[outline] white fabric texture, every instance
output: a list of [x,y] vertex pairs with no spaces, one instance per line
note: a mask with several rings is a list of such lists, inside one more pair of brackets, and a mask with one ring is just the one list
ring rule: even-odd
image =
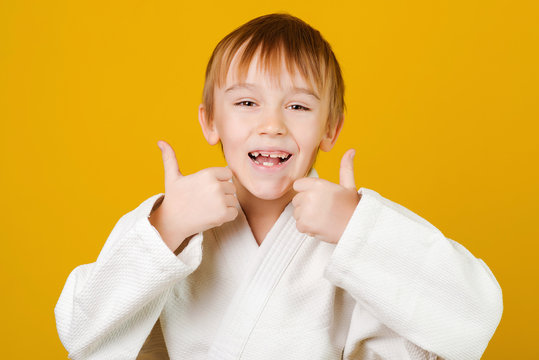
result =
[[480,359],[501,318],[503,307],[501,288],[487,265],[458,243],[446,237],[430,223],[407,209],[366,188],[360,188],[361,199],[338,244],[325,243],[297,231],[291,202],[285,209],[260,246],[256,243],[242,210],[234,221],[195,235],[179,256],[170,251],[148,219],[153,205],[163,194],[154,195],[118,220],[95,263],[77,266],[68,277],[55,309],[58,334],[71,359],[135,359],[158,318],[170,359],[328,359],[447,359],[451,360]]

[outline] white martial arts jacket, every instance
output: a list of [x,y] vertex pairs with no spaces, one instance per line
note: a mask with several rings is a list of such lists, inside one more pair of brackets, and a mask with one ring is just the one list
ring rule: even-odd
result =
[[361,199],[338,244],[325,243],[297,231],[291,202],[284,210],[259,247],[241,210],[234,221],[195,235],[184,250],[176,256],[166,245],[148,219],[153,205],[163,194],[154,195],[119,219],[95,262],[78,266],[70,274],[55,308],[56,324],[60,339],[72,359],[136,359],[158,318],[170,359],[259,360],[304,359],[308,360],[359,359],[480,359],[501,318],[503,308],[501,288],[487,265],[458,243],[446,237],[430,223],[407,209],[366,188],[360,188]]

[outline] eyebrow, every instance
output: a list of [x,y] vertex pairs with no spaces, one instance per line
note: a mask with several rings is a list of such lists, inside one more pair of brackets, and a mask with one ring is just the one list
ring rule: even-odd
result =
[[[252,90],[256,89],[256,85],[249,83],[238,83],[231,86],[225,90],[225,93],[231,92],[237,90],[244,88]],[[320,100],[319,96],[308,88],[298,87],[293,87],[292,90],[295,93],[303,93],[314,97],[319,100]]]

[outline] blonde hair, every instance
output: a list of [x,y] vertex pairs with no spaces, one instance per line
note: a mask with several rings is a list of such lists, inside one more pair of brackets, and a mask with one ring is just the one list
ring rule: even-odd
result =
[[296,70],[313,86],[313,82],[321,94],[326,93],[329,97],[328,130],[340,123],[345,109],[344,96],[344,84],[339,65],[329,43],[321,36],[320,32],[298,18],[284,13],[276,13],[258,17],[239,27],[223,38],[216,46],[207,65],[203,93],[203,104],[205,108],[208,121],[212,122],[214,107],[214,88],[223,86],[232,61],[237,52],[242,48],[237,67],[239,78],[243,81],[247,75],[250,63],[257,52],[260,51],[259,66],[278,79],[283,57],[288,71],[292,75]]

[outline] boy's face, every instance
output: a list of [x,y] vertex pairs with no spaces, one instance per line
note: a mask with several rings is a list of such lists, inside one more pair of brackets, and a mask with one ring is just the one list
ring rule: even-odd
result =
[[234,174],[236,186],[241,186],[260,199],[273,200],[292,195],[294,181],[306,176],[316,158],[318,150],[330,151],[341,128],[329,135],[326,131],[326,122],[329,110],[327,96],[316,89],[310,89],[309,83],[299,75],[293,75],[295,81],[287,71],[283,62],[280,79],[280,83],[265,73],[258,70],[258,54],[251,62],[246,79],[241,83],[237,80],[235,58],[232,63],[224,86],[214,90],[214,114],[212,123],[207,124],[203,106],[200,107],[199,116],[205,137],[212,146],[221,140],[227,164]]

